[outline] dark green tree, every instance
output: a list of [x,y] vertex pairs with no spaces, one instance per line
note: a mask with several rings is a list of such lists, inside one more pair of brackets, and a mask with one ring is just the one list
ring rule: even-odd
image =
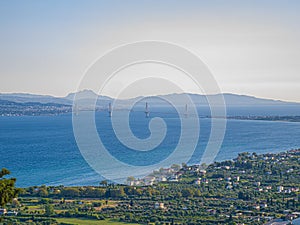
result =
[[46,204],[45,207],[45,215],[48,216],[52,216],[54,213],[54,209],[53,205],[49,204]]
[[10,171],[4,168],[2,168],[2,169],[0,172],[0,206],[3,207],[8,203],[9,203],[14,199],[12,198],[16,198],[20,190],[16,188],[15,189],[15,185],[16,179],[14,178],[7,179],[3,177],[10,174]]
[[108,186],[108,181],[107,180],[103,180],[99,183],[101,184],[99,185],[104,187]]
[[193,197],[194,193],[194,191],[190,188],[184,188],[181,192],[182,196],[185,197]]

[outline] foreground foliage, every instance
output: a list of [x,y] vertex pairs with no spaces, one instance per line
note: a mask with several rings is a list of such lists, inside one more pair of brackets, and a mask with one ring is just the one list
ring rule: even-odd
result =
[[[17,210],[19,216],[5,216],[6,220],[13,220],[18,223],[45,224],[107,224],[119,222],[125,222],[141,224],[243,224],[263,224],[273,219],[292,220],[300,215],[300,197],[299,193],[300,183],[300,149],[277,154],[267,154],[261,155],[245,153],[239,154],[236,159],[222,162],[216,162],[204,169],[203,165],[183,166],[180,170],[174,173],[178,180],[160,182],[151,186],[128,186],[111,184],[105,181],[94,187],[49,187],[43,186],[26,188],[19,199],[19,205],[8,205],[7,210]],[[161,168],[160,172],[155,172],[156,176],[160,176],[165,170]]]
[[17,195],[19,191],[19,189],[15,188],[15,184],[16,180],[15,178],[6,179],[5,176],[10,174],[10,171],[4,168],[2,168],[2,170],[0,172],[0,206],[3,207],[8,203],[12,202],[13,198],[17,197]]

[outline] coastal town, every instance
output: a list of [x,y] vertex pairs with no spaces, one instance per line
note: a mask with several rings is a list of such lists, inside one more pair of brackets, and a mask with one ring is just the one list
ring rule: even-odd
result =
[[137,179],[133,177],[128,177],[126,185],[118,185],[104,180],[100,182],[99,186],[75,187],[60,187],[38,186],[21,189],[19,196],[0,210],[3,222],[15,221],[15,224],[42,224],[86,224],[81,222],[104,224],[109,221],[118,224],[126,223],[141,224],[222,224],[264,224],[268,225],[277,224],[295,224],[300,215],[300,170],[299,166],[300,156],[300,150],[293,150],[276,154],[240,153],[235,159],[221,162],[216,162],[208,166],[204,165],[173,165],[169,168],[162,168],[141,179]]
[[52,115],[56,115],[68,113],[72,112],[72,106],[70,105],[51,103],[28,102],[24,103],[14,102],[13,101],[1,100],[0,98],[0,116],[4,116],[8,117],[13,116],[31,116]]

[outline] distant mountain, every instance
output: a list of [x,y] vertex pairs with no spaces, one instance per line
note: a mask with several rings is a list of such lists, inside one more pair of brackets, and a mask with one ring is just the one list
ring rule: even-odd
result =
[[[77,95],[76,97],[80,99],[94,99],[98,97],[99,97],[96,93],[91,90],[82,90],[84,91],[80,91],[76,93],[71,93],[69,94],[65,97],[64,98],[68,100],[73,101],[73,100],[75,96],[76,95]],[[111,98],[103,96],[103,98],[101,95],[101,98],[108,100],[111,100]]]
[[239,95],[226,93],[224,94],[223,94],[226,104],[234,106],[234,105],[241,106],[243,105],[248,106],[246,105],[253,106],[258,106],[279,105],[283,105],[281,106],[288,105],[296,105],[300,106],[300,103],[291,102],[287,102],[278,100],[264,99],[251,96],[243,95]]
[[90,90],[84,90],[76,93],[71,93],[64,97],[55,97],[47,95],[39,95],[22,93],[2,94],[0,92],[0,100],[5,100],[18,103],[25,103],[29,102],[42,103],[52,103],[59,104],[72,105],[74,97],[77,93],[77,99],[79,99],[81,103],[83,102],[87,104],[92,104],[94,99],[98,99],[98,104],[103,103],[105,103],[113,101],[113,99],[109,97],[103,96],[98,96],[97,94]]
[[[249,106],[253,107],[270,106],[300,106],[300,103],[286,102],[278,100],[274,100],[258,98],[250,96],[226,93],[224,94],[209,95],[189,94],[177,94],[161,95],[148,97],[141,102],[146,101],[153,106],[162,106],[166,103],[160,99],[166,98],[174,102],[179,105],[186,105],[186,95],[188,95],[193,102],[198,106],[208,106],[208,100],[215,105],[219,105],[223,103],[218,101],[221,99],[219,98],[223,96],[225,103],[227,107],[240,107]],[[144,98],[138,97],[134,99],[125,100],[124,103],[132,101],[137,101]]]
[[47,95],[40,95],[30,94],[18,93],[14,93],[12,94],[0,94],[0,100],[5,100],[14,102],[19,103],[33,102],[46,103],[67,104],[70,105],[72,104],[72,101],[69,100],[64,98],[55,97]]
[[88,108],[88,107],[92,107],[94,104],[95,99],[97,99],[97,104],[96,102],[97,107],[104,108],[104,107],[107,108],[107,106],[109,103],[114,101],[115,100],[111,98],[106,96],[99,96],[94,92],[90,90],[85,90],[75,93],[71,93],[69,94],[65,97],[63,98],[69,101],[73,102],[75,95],[76,95],[77,104],[82,105]]
[[[26,103],[31,102],[47,104],[50,103],[68,105],[72,105],[75,94],[77,94],[77,98],[80,104],[82,104],[86,106],[90,106],[94,104],[94,100],[97,99],[97,107],[103,107],[107,108],[108,103],[114,101],[114,99],[106,96],[99,96],[91,90],[84,90],[76,93],[71,93],[64,97],[55,97],[47,95],[39,95],[18,93],[14,94],[0,94],[0,100],[4,100],[19,103]],[[276,100],[258,98],[250,96],[225,93],[223,95],[225,102],[228,107],[231,107],[238,106],[236,107],[247,106],[255,107],[260,106],[287,106],[291,105],[300,106],[300,103],[287,102]],[[186,103],[185,98],[187,94],[170,94],[168,95],[162,95],[146,97],[140,97],[129,99],[122,100],[118,100],[120,104],[118,105],[126,107],[133,102],[141,102],[136,105],[142,105],[147,101],[153,107],[159,107],[165,106],[166,102],[160,99],[166,97],[180,105],[185,105]],[[208,99],[217,104],[216,100],[220,97],[221,94],[213,95],[207,95],[209,96],[194,94],[188,94],[193,101],[197,106],[208,106]]]

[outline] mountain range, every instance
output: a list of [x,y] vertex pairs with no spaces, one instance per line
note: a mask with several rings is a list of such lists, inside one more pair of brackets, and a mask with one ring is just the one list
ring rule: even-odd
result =
[[[49,103],[69,105],[73,105],[72,104],[75,94],[77,94],[77,98],[81,100],[88,101],[97,98],[98,106],[106,103],[114,101],[114,99],[110,97],[106,96],[99,96],[91,90],[84,90],[76,93],[71,93],[64,97],[56,97],[48,95],[41,95],[22,93],[0,93],[0,100],[4,100],[13,102],[18,103],[27,103],[31,102],[47,104]],[[280,101],[281,100],[276,100],[259,98],[251,96],[244,95],[240,95],[228,93],[224,93],[223,95],[225,102],[227,106],[256,106],[279,105],[300,105],[300,103]],[[168,97],[168,99],[176,99],[176,102],[180,104],[180,103],[185,104],[184,95],[186,94],[170,94],[166,95],[161,95],[146,97],[148,101],[155,105],[161,102],[158,98]],[[207,105],[207,97],[213,100],[220,96],[221,94],[212,95],[188,94],[193,101],[197,105]],[[140,96],[135,98],[119,100],[124,103],[124,104],[139,100],[145,97]]]
[[[0,94],[0,115],[8,115],[12,113],[14,115],[22,115],[24,110],[29,114],[33,112],[35,115],[59,113],[72,111],[72,105],[75,94],[80,106],[84,105],[86,109],[90,109],[93,104],[95,99],[97,99],[96,106],[97,110],[107,110],[108,104],[114,102],[115,99],[107,96],[99,96],[91,90],[84,90],[76,93],[71,93],[64,97],[56,97],[48,95],[39,95],[23,93],[14,93],[10,94],[4,93]],[[296,107],[297,113],[300,109],[300,103],[290,102],[252,97],[251,96],[226,93],[221,95],[223,95],[227,108],[240,108],[277,107],[285,108],[292,107]],[[145,102],[148,102],[151,108],[170,106],[162,99],[166,97],[170,100],[176,102],[176,104],[183,106],[186,104],[186,94],[169,94],[167,95],[161,95],[145,97],[140,96],[135,98],[118,100],[118,108],[126,108],[133,103],[136,102],[136,107],[145,107]],[[209,105],[207,99],[214,101],[218,99],[221,94],[211,95],[188,94],[196,106],[202,107],[200,106],[208,107]]]

